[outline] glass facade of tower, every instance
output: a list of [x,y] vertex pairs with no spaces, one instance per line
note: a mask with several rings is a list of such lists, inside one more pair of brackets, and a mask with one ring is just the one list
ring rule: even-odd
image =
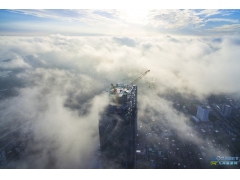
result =
[[135,167],[135,143],[137,127],[137,86],[133,86],[118,84],[110,90],[109,93],[110,102],[102,114],[99,123],[100,150],[101,152],[101,167],[111,169],[126,169],[124,168],[130,169]]

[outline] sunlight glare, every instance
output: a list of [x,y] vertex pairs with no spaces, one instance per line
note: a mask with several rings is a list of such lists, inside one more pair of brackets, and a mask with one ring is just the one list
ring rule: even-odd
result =
[[124,12],[126,16],[126,20],[132,23],[142,24],[146,23],[148,14],[149,12],[149,10],[145,9],[125,9]]

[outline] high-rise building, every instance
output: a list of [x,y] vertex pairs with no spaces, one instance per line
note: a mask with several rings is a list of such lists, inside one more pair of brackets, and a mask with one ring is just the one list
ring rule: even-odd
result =
[[109,92],[110,103],[102,114],[99,123],[100,150],[101,152],[101,164],[102,168],[115,168],[119,169],[128,168],[135,168],[135,158],[136,154],[135,143],[137,127],[137,86],[133,85],[133,86],[130,85],[116,84],[115,88],[113,85]]
[[227,104],[223,105],[222,109],[222,113],[224,117],[230,117],[230,116],[232,109],[230,106],[231,105],[225,105]]
[[208,121],[208,117],[209,113],[210,110],[201,106],[198,106],[197,112],[197,116],[196,114],[197,118],[198,118],[202,121]]

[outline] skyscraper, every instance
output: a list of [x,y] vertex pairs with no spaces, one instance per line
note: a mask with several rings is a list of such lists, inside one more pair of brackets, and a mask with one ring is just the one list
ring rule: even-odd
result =
[[231,105],[226,105],[225,103],[222,108],[222,112],[224,117],[230,117],[230,116],[232,109],[230,106]]
[[201,106],[198,106],[197,113],[197,118],[198,118],[202,121],[208,121],[209,109],[207,109]]
[[101,116],[101,118],[99,121],[99,134],[100,140],[101,162],[102,168],[115,168],[119,169],[128,168],[135,168],[135,142],[137,127],[137,86],[133,85],[133,86],[130,85],[116,84],[115,88],[113,85],[109,92],[110,102]]

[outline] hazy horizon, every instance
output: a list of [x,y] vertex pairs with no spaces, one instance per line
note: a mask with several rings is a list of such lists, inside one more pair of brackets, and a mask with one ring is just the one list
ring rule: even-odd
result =
[[134,9],[128,8],[130,9],[44,9],[40,10],[36,9],[20,9],[0,10],[0,16],[2,17],[0,29],[0,35],[10,36],[23,35],[42,35],[59,34],[71,36],[137,36],[144,37],[164,35],[193,36],[211,36],[233,34],[239,35],[240,26],[240,22],[239,18],[240,10],[230,9],[143,9],[145,8]]

